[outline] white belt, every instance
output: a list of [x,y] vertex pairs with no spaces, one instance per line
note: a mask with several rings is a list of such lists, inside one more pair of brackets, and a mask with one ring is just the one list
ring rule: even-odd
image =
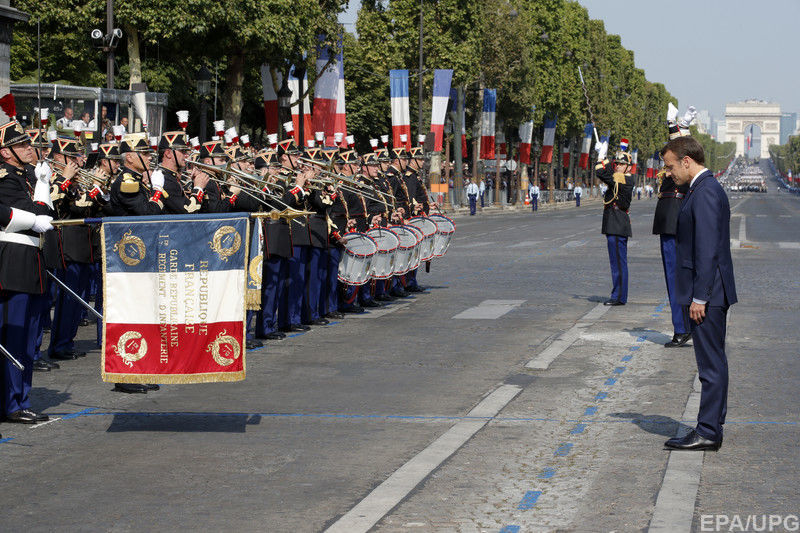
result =
[[8,233],[0,231],[0,242],[7,242],[14,243],[36,247],[40,247],[40,238],[23,234],[17,233]]

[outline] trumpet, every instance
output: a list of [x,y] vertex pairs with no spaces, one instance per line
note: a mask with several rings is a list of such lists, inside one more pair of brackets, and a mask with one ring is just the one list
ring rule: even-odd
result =
[[[211,165],[196,161],[190,163],[207,172],[212,179],[211,173],[229,176],[243,180],[252,186],[253,190],[258,190],[260,192],[266,192],[264,188],[269,187],[275,189],[280,189],[280,194],[285,190],[285,186],[277,183],[272,183],[260,176],[248,173],[238,169],[227,167],[223,167]],[[225,183],[229,182],[217,179],[213,181]],[[262,188],[257,189],[256,186]]]
[[[92,188],[97,183],[102,188],[107,188],[109,179],[108,177],[100,177],[85,169],[79,168],[78,169],[75,180],[80,186],[88,190]],[[64,170],[66,170],[67,164],[55,160],[50,158],[45,158],[43,161],[56,168],[58,174],[63,174]]]

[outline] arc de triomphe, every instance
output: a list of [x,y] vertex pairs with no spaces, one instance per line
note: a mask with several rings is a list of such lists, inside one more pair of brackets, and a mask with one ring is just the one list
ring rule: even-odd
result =
[[759,100],[747,100],[743,102],[726,104],[726,141],[736,143],[736,156],[743,156],[745,152],[745,140],[747,128],[751,125],[755,125],[761,129],[761,158],[769,157],[768,147],[772,144],[779,144],[780,134],[781,109],[779,104],[774,104]]

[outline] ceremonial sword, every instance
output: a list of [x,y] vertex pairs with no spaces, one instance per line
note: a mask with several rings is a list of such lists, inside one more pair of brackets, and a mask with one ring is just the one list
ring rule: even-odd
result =
[[0,353],[6,357],[18,370],[22,371],[26,370],[23,364],[19,361],[0,343]]
[[46,271],[49,276],[55,281],[74,298],[101,321],[103,320],[103,315],[99,313],[96,309],[85,301],[62,281],[59,278],[49,271]]

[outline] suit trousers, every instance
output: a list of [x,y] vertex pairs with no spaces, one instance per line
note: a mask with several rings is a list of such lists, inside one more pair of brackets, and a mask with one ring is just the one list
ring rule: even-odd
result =
[[581,197],[580,193],[575,195],[576,207],[580,207],[581,203]]
[[320,318],[319,311],[319,303],[327,270],[327,263],[323,258],[325,251],[324,249],[310,246],[308,254],[308,263],[305,304],[302,311],[302,318],[304,323],[310,323]]
[[678,301],[677,296],[677,258],[676,237],[673,235],[661,235],[660,236],[661,253],[669,302],[670,304],[674,334],[684,334],[689,332],[689,326],[686,320],[686,315],[683,308]]
[[256,337],[262,338],[271,333],[275,332],[277,328],[289,326],[287,318],[279,314],[279,303],[285,299],[285,282],[288,276],[289,260],[285,258],[273,255],[265,259],[263,264],[262,285],[262,305],[260,310],[256,313],[255,328]]
[[338,270],[341,257],[341,250],[335,246],[331,246],[328,250],[327,256],[326,277],[325,281],[326,285],[326,291],[325,298],[321,301],[320,314],[323,315],[338,311],[339,303],[339,296],[337,288],[338,284]]
[[531,199],[530,199],[532,211],[535,212],[538,210],[538,195],[531,195]]
[[[74,350],[74,339],[78,330],[83,311],[85,307],[66,291],[59,287],[51,329],[50,345],[48,351],[50,356],[57,352],[67,352]],[[88,296],[88,292],[91,279],[91,264],[72,262],[67,262],[65,270],[55,273],[67,286],[85,301]]]
[[[701,324],[691,323],[692,335],[699,376],[701,384],[701,397],[696,430],[701,436],[715,441],[722,439],[727,409],[728,375],[728,366],[725,347],[727,308],[708,306],[705,318]],[[683,308],[688,316],[688,307]]]
[[477,195],[471,194],[468,197],[470,213],[470,215],[475,215],[476,213],[476,209]]
[[304,307],[306,295],[306,269],[308,260],[309,246],[293,246],[292,258],[288,259],[289,267],[289,286],[286,292],[287,296],[284,307],[290,324],[294,325],[302,323],[302,310]]
[[22,409],[29,409],[31,405],[29,397],[32,381],[35,344],[41,313],[40,307],[45,296],[9,291],[5,291],[0,298],[0,343],[24,365],[25,369],[21,372],[4,357],[0,361],[0,418]]
[[628,238],[624,236],[612,235],[607,235],[607,242],[613,288],[610,299],[625,303],[627,302],[628,292],[627,242]]

